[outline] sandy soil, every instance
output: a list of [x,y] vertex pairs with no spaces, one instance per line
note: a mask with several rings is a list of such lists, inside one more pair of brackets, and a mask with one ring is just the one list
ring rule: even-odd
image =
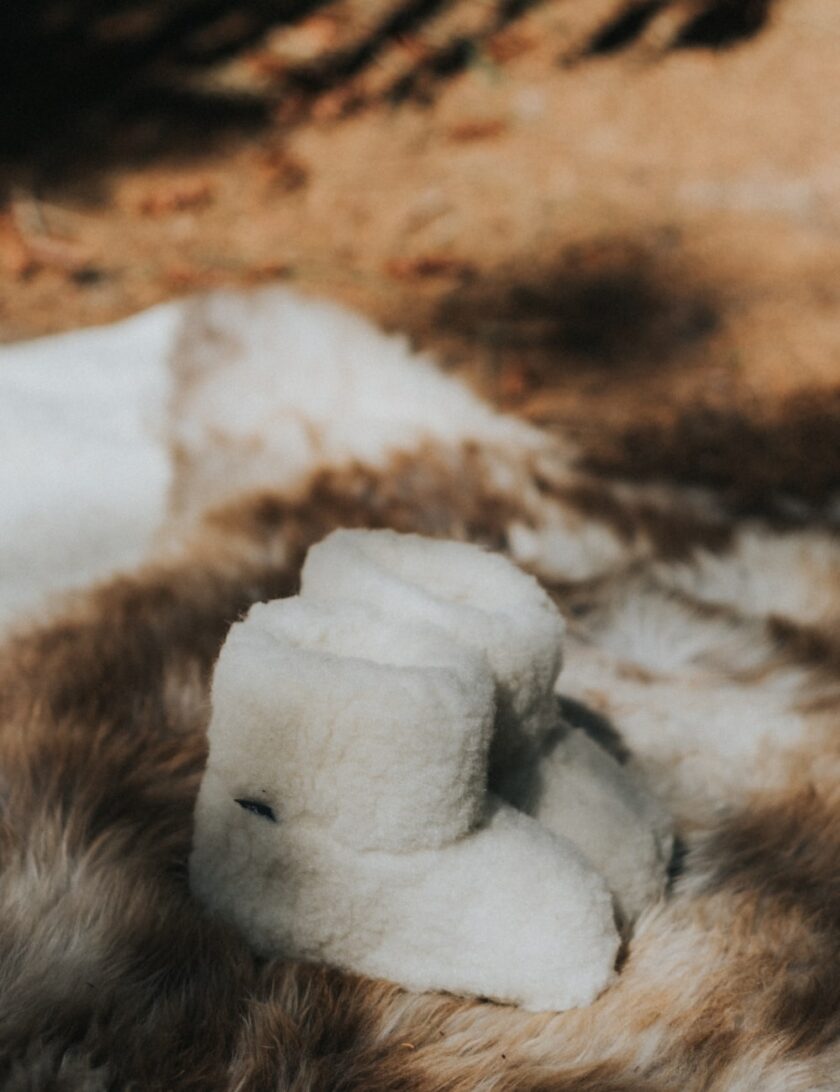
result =
[[[72,104],[41,139],[36,124],[15,137],[0,176],[4,203],[0,226],[0,338],[7,340],[113,319],[159,300],[217,285],[246,285],[275,278],[350,303],[440,354],[498,402],[578,436],[591,463],[639,478],[668,474],[727,487],[739,503],[762,508],[771,489],[787,494],[790,515],[840,487],[840,11],[835,0],[734,0],[668,2],[457,0],[453,3],[341,0],[319,6],[294,25],[274,26],[213,63],[175,74],[181,98],[159,91]],[[237,34],[236,11],[216,35]]]

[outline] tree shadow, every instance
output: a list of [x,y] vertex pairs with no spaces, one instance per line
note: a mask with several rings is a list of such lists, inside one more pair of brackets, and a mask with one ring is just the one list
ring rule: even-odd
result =
[[665,8],[667,0],[645,0],[619,10],[617,14],[597,29],[584,48],[583,52],[584,56],[603,56],[615,53],[633,44],[644,32],[656,16]]
[[[702,3],[695,4],[668,43],[667,50],[696,49],[723,50],[746,43],[767,27],[775,0],[706,0]],[[581,57],[588,58],[611,55],[630,47],[640,40],[657,16],[666,9],[674,6],[672,0],[632,0],[622,6],[592,34],[581,51]]]
[[[72,0],[68,4],[47,0],[30,0],[4,9],[0,24],[1,84],[8,107],[0,113],[0,146],[5,161],[23,158],[55,145],[71,146],[74,140],[92,138],[98,128],[103,141],[112,139],[120,124],[145,114],[174,124],[178,141],[192,128],[194,142],[210,139],[219,132],[259,123],[264,117],[262,104],[236,95],[190,93],[188,78],[249,47],[280,20],[277,5],[261,0],[243,0],[235,6],[221,0],[141,0]],[[282,6],[282,21],[293,22],[319,6],[319,0],[297,0]]]
[[[411,100],[428,103],[445,82],[463,71],[479,56],[489,40],[534,8],[544,4],[547,0],[496,0],[487,4],[485,18],[470,34],[453,34],[436,45],[425,45],[417,50],[416,59],[370,96],[361,90],[348,103],[349,110],[381,102],[394,104]],[[348,83],[376,65],[385,49],[395,42],[403,42],[422,31],[426,24],[447,9],[457,10],[459,0],[405,0],[391,11],[362,39],[290,71],[278,86],[285,92],[302,92],[318,95]]]
[[[143,163],[159,158],[191,158],[271,124],[283,130],[305,122],[324,97],[341,98],[324,113],[334,119],[372,105],[432,102],[446,83],[472,64],[492,56],[494,37],[547,0],[489,0],[468,34],[458,30],[458,18],[440,24],[450,11],[457,16],[460,0],[389,0],[380,18],[367,27],[337,0],[6,0],[0,8],[0,163],[5,175],[23,170],[28,180],[58,182],[68,173],[92,174],[113,163]],[[751,38],[765,26],[774,0],[705,0],[682,25],[670,48],[722,48]],[[582,57],[608,56],[631,46],[671,0],[640,0],[623,6],[591,35]],[[331,20],[343,30],[334,41],[329,35],[307,56],[280,59],[260,53],[268,35],[291,30],[309,18]],[[255,77],[233,87],[217,77],[225,64],[253,59]],[[388,76],[389,62],[402,47],[405,56]]]
[[676,362],[686,350],[705,341],[720,326],[722,303],[708,287],[691,283],[658,254],[656,246],[623,239],[596,240],[568,248],[554,266],[522,280],[513,275],[460,286],[440,303],[437,324],[465,339],[492,344],[500,350],[530,350],[531,362],[546,378],[566,370],[579,373],[582,368],[607,373],[626,368],[664,367]]
[[[23,168],[33,177],[54,183],[74,171],[88,174],[113,163],[142,163],[159,158],[189,158],[207,152],[220,142],[254,133],[270,123],[287,129],[306,120],[321,96],[340,88],[351,88],[359,76],[376,67],[383,52],[420,32],[458,0],[399,0],[388,5],[382,19],[359,32],[354,26],[337,46],[327,39],[312,57],[282,61],[267,79],[264,72],[234,91],[216,77],[225,64],[258,55],[268,33],[289,30],[312,16],[341,20],[334,0],[91,0],[8,0],[0,10],[0,97],[7,105],[0,113],[0,165],[7,173]],[[497,0],[488,5],[484,25],[469,39],[456,38],[426,49],[377,94],[376,101],[395,102],[427,93],[431,85],[443,83],[467,65],[482,39],[498,32],[541,0]]]
[[752,39],[766,27],[774,0],[714,0],[691,19],[681,28],[672,43],[672,49],[702,48],[721,49],[733,47]]

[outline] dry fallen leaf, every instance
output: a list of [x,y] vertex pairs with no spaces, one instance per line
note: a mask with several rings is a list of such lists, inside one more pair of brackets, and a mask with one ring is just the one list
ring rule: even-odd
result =
[[263,181],[267,186],[287,192],[294,192],[305,187],[309,180],[309,169],[302,161],[292,156],[282,148],[275,148],[260,153],[257,157],[257,169]]
[[141,214],[155,217],[163,216],[182,211],[204,207],[212,202],[214,195],[214,188],[208,180],[188,180],[155,190],[141,198],[138,204],[138,210]]
[[393,258],[386,263],[386,272],[395,279],[406,280],[442,276],[453,276],[462,279],[472,279],[476,272],[474,265],[468,261],[454,256],[441,254],[427,254],[411,258],[407,257]]
[[504,119],[498,118],[491,119],[469,119],[452,126],[447,133],[449,140],[457,142],[467,142],[493,138],[502,134],[506,131],[508,124]]
[[491,59],[498,64],[502,64],[520,56],[534,48],[538,41],[534,36],[515,28],[510,28],[496,33],[485,42],[484,47]]

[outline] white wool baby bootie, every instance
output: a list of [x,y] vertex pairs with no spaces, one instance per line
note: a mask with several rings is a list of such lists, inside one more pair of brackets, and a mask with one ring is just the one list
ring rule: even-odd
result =
[[535,1010],[560,1010],[589,1003],[611,980],[619,941],[607,885],[570,843],[552,836],[531,819],[486,793],[487,757],[495,713],[493,680],[484,656],[429,625],[405,623],[359,605],[296,598],[258,605],[229,634],[214,671],[208,762],[196,807],[190,883],[206,905],[237,925],[260,953],[322,960],[420,990],[444,990],[516,1003]]
[[303,569],[302,593],[305,597],[340,598],[375,604],[395,617],[433,622],[459,641],[485,653],[495,676],[499,708],[490,763],[490,788],[552,832],[572,841],[607,881],[623,921],[628,925],[663,892],[672,843],[668,819],[638,777],[582,732],[561,726],[554,689],[561,665],[562,616],[536,580],[508,560],[474,545],[382,531],[338,530],[310,549]]
[[560,723],[542,742],[541,748],[510,771],[498,789],[507,801],[535,818],[543,827],[572,841],[607,881],[623,925],[631,925],[645,908],[662,896],[673,845],[671,821],[661,804],[650,794],[637,771],[619,762],[582,730]]

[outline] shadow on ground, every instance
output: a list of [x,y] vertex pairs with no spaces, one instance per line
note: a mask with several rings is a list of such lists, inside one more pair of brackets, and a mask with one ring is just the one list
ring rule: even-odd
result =
[[[774,0],[713,0],[704,4],[695,4],[666,45],[666,49],[690,49],[694,48],[725,49],[734,47],[750,40],[765,28],[769,20]],[[658,16],[670,6],[669,0],[632,0],[622,6],[598,28],[583,48],[581,55],[586,58],[611,55],[631,46],[639,40]]]
[[608,238],[594,240],[567,248],[553,267],[519,278],[516,274],[459,286],[440,302],[436,325],[470,341],[478,341],[502,351],[513,349],[528,351],[533,381],[548,382],[564,370],[579,373],[582,367],[607,375],[623,368],[663,368],[674,364],[691,348],[705,341],[720,325],[723,304],[708,286],[694,284],[662,253],[672,251],[678,239],[641,241]]
[[[345,89],[337,117],[379,102],[432,102],[443,84],[480,58],[489,40],[546,0],[491,0],[470,33],[440,30],[439,20],[466,4],[464,0],[384,0],[376,16],[362,21],[349,0],[11,0],[0,8],[0,99],[7,104],[0,113],[0,165],[31,168],[33,178],[60,179],[64,171],[91,171],[116,163],[137,163],[164,156],[189,157],[202,154],[221,141],[249,134],[270,122],[294,125],[304,120],[321,97]],[[334,19],[343,32],[307,58],[278,63],[270,74],[249,88],[228,89],[214,77],[221,66],[260,47],[267,34],[293,27],[318,14]],[[766,25],[773,0],[711,0],[691,6],[669,48],[727,48],[749,40]],[[679,4],[678,0],[651,0],[618,5],[577,53],[580,61],[613,54],[633,44],[660,11]],[[371,95],[364,87],[364,74],[377,68],[388,51],[409,44],[409,61]],[[423,36],[437,19],[436,33]]]

